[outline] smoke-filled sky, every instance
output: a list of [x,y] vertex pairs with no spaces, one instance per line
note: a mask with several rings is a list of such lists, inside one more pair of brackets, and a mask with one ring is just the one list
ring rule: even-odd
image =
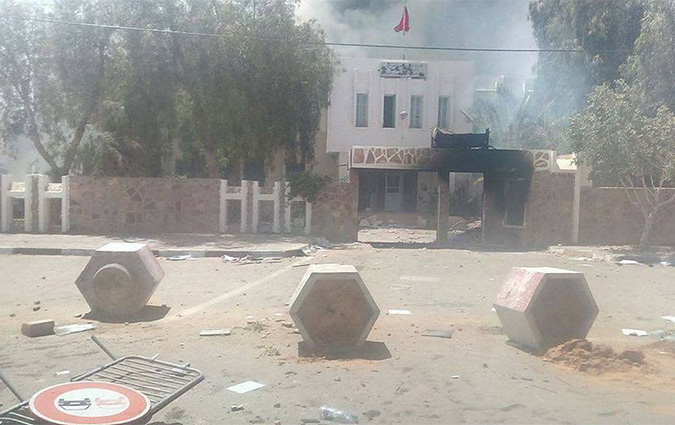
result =
[[[302,0],[297,13],[302,19],[315,19],[326,32],[328,41],[359,43],[393,44],[453,47],[536,48],[528,15],[528,0],[407,0],[411,29],[405,37],[392,31],[401,18],[404,0]],[[534,53],[473,53],[380,49],[364,49],[345,47],[336,49],[340,56],[367,56],[400,59],[404,52],[406,59],[433,60],[475,60],[479,86],[487,88],[500,74],[507,74],[516,83],[528,78],[538,55]]]

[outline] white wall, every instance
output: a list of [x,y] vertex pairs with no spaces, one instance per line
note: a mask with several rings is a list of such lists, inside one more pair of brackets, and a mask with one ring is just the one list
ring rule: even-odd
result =
[[[473,105],[473,83],[474,77],[473,62],[427,61],[427,79],[393,78],[381,78],[378,69],[381,63],[390,59],[348,58],[341,58],[341,65],[344,71],[336,77],[331,97],[331,102],[328,112],[327,152],[348,152],[353,145],[374,146],[390,146],[429,147],[431,130],[436,126],[438,115],[438,96],[450,96],[450,130],[457,132],[471,132],[472,126],[460,111],[470,109]],[[413,94],[424,96],[423,126],[419,129],[409,129],[410,113],[410,98]],[[359,128],[355,127],[356,93],[368,93],[369,97],[368,127]],[[383,96],[396,94],[396,128],[382,128],[383,110]],[[407,111],[408,115],[402,120],[397,114],[402,111]]]

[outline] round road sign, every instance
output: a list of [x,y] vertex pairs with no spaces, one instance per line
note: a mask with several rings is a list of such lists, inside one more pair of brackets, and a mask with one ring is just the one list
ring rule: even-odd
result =
[[83,382],[72,382],[49,387],[37,393],[31,398],[29,406],[32,413],[51,424],[66,425],[115,425],[128,424],[143,417],[150,410],[150,402],[146,396],[137,391],[125,386],[104,382]]

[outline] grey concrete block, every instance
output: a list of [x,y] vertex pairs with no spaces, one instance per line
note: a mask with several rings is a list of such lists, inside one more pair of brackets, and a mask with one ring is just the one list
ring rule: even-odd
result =
[[295,292],[290,303],[290,314],[305,342],[307,348],[314,350],[329,350],[354,348],[363,344],[379,315],[380,311],[356,269],[349,265],[330,265],[314,265],[310,266]]
[[132,316],[140,312],[144,308],[164,276],[164,271],[147,245],[141,244],[119,243],[111,243],[96,250],[88,263],[76,281],[76,285],[91,308],[92,312],[103,317],[114,318],[123,318]]
[[23,323],[21,329],[21,333],[26,336],[32,338],[36,337],[40,337],[54,334],[54,328],[55,324],[54,320],[41,320],[39,321],[35,321]]

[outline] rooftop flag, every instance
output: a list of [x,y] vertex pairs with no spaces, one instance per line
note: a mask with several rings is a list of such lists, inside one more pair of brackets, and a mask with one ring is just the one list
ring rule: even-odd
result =
[[404,6],[403,14],[399,23],[394,29],[394,31],[398,33],[399,32],[403,31],[404,34],[409,31],[410,27],[410,23],[409,16],[407,8],[407,6]]

